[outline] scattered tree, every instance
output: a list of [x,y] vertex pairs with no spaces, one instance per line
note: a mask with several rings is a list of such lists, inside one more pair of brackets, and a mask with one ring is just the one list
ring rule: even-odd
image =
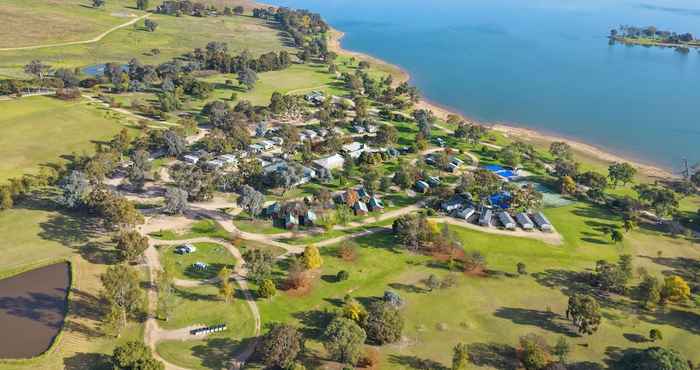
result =
[[148,238],[135,231],[123,231],[117,238],[117,243],[116,248],[120,253],[122,259],[131,263],[135,263],[143,254],[148,247]]
[[358,324],[351,320],[346,318],[336,318],[328,325],[323,335],[324,339],[323,343],[326,350],[334,360],[344,363],[353,364],[357,363],[361,356],[363,345],[366,339],[366,333]]
[[116,347],[114,350],[112,358],[113,368],[116,370],[163,370],[165,367],[163,363],[155,359],[150,348],[140,341],[130,341]]
[[580,333],[590,335],[596,332],[600,324],[602,316],[600,310],[600,304],[591,295],[576,294],[569,298],[568,308],[566,312],[566,317],[571,320]]
[[304,340],[303,336],[296,327],[288,324],[273,324],[270,330],[263,337],[259,347],[258,352],[265,365],[271,368],[276,367],[282,369],[290,369],[295,362],[299,354],[304,347]]

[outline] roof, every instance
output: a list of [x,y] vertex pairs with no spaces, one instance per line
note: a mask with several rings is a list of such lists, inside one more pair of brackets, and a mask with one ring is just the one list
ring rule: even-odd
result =
[[349,144],[347,144],[342,146],[342,149],[347,152],[354,152],[360,150],[364,148],[364,144],[357,142],[353,142]]
[[376,197],[377,196],[372,196],[369,201],[369,205],[373,208],[382,208],[384,207],[381,200]]
[[320,167],[325,168],[330,170],[335,169],[342,168],[345,161],[344,157],[337,153],[333,155],[313,161],[313,163]]
[[359,211],[368,212],[368,210],[367,206],[364,202],[360,201],[359,201],[355,203],[354,208],[354,209]]
[[424,181],[420,180],[419,179],[416,183],[416,186],[419,187],[427,189],[430,188],[430,185]]

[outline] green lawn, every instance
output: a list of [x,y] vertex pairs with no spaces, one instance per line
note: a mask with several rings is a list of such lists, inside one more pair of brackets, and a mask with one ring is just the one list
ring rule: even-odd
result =
[[[323,312],[339,304],[347,293],[362,300],[381,295],[386,290],[396,290],[408,301],[403,311],[406,323],[404,344],[381,347],[383,358],[382,369],[409,369],[416,360],[432,359],[448,367],[453,344],[468,342],[473,363],[479,366],[503,368],[502,363],[512,363],[513,357],[506,354],[513,352],[519,336],[532,332],[542,335],[552,344],[562,335],[572,344],[571,362],[587,361],[604,362],[608,348],[645,347],[649,344],[633,342],[635,335],[646,336],[651,328],[660,328],[666,336],[662,344],[678,350],[693,361],[699,361],[700,355],[696,350],[700,313],[698,309],[671,307],[663,311],[649,313],[640,311],[634,303],[615,297],[603,302],[604,320],[599,332],[589,337],[580,337],[573,333],[563,314],[566,309],[567,293],[581,287],[569,279],[574,272],[593,268],[598,259],[615,260],[620,253],[633,254],[635,265],[643,266],[653,273],[672,273],[675,260],[684,256],[698,258],[700,253],[686,241],[670,239],[652,231],[641,230],[627,234],[627,240],[620,246],[612,245],[599,228],[620,223],[618,219],[597,208],[578,203],[570,206],[548,210],[547,214],[565,238],[564,246],[553,246],[534,240],[482,233],[468,229],[449,227],[458,235],[467,251],[478,250],[486,256],[488,268],[496,272],[490,277],[477,277],[458,274],[458,287],[429,293],[422,282],[430,274],[442,276],[448,273],[442,263],[436,263],[429,258],[402,251],[390,233],[380,233],[356,239],[361,248],[357,260],[348,263],[336,258],[333,246],[322,249],[324,265],[310,292],[300,297],[282,291],[270,301],[259,301],[264,322],[286,321],[301,325],[314,336],[324,328]],[[350,279],[336,283],[334,276],[340,270],[350,271]],[[524,262],[530,275],[517,277],[516,266],[518,262]],[[312,339],[308,345],[323,357],[322,344]],[[664,249],[665,260],[654,261],[657,249]]]
[[153,237],[164,240],[185,240],[204,237],[217,238],[227,240],[231,240],[231,235],[218,224],[214,220],[204,219],[194,223],[188,231],[184,233],[179,233],[172,230],[162,230],[149,234]]
[[[225,247],[215,243],[197,243],[193,244],[197,249],[196,252],[185,255],[175,254],[175,246],[160,246],[159,249],[164,265],[174,265],[175,277],[182,279],[207,279],[216,277],[219,270],[226,266],[231,269],[236,266],[237,261],[228,251]],[[205,270],[198,270],[193,268],[193,263],[200,262],[206,263],[209,267]]]
[[281,227],[278,227],[273,224],[272,220],[264,218],[252,219],[248,216],[246,212],[242,212],[233,217],[233,223],[238,229],[244,232],[272,235],[282,233],[289,231]]
[[232,303],[226,303],[217,297],[218,289],[214,285],[196,288],[177,288],[178,304],[169,321],[160,323],[164,328],[175,329],[195,325],[209,325],[226,324],[229,330],[210,336],[205,340],[185,341],[167,341],[157,344],[157,351],[163,358],[172,363],[192,369],[213,369],[226,368],[225,364],[240,347],[241,341],[250,338],[254,332],[254,322],[248,305],[241,298],[235,298]]
[[[253,89],[248,92],[241,90],[237,85],[235,75],[217,75],[203,79],[214,84],[216,89],[208,101],[215,100],[229,101],[232,93],[237,93],[239,100],[247,100],[256,105],[268,105],[273,92],[302,94],[315,90],[323,91],[327,93],[344,95],[343,91],[332,85],[336,78],[328,73],[326,65],[313,64],[295,64],[284,70],[260,73],[258,81]],[[225,85],[226,80],[234,80],[234,86]]]
[[0,157],[4,158],[0,166],[0,182],[28,173],[36,173],[41,165],[49,163],[60,163],[65,160],[60,157],[73,153],[80,154],[92,152],[96,142],[109,139],[125,127],[126,120],[120,118],[109,111],[87,104],[83,101],[66,102],[48,97],[31,97],[17,100],[0,102]]

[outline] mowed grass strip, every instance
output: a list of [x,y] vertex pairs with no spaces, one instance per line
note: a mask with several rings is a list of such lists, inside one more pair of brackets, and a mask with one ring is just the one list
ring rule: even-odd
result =
[[0,102],[0,158],[4,158],[0,165],[0,182],[29,173],[36,173],[41,165],[52,163],[59,163],[65,160],[64,155],[89,153],[94,150],[95,142],[108,139],[118,133],[125,126],[119,123],[119,120],[103,109],[88,105],[83,101],[73,101],[67,102],[49,97],[30,97],[17,100]]

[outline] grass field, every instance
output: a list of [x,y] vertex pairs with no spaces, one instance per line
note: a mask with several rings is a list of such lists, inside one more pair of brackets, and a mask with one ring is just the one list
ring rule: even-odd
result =
[[[436,360],[444,366],[449,366],[452,346],[459,342],[469,343],[473,364],[489,368],[514,368],[513,357],[518,337],[534,331],[553,342],[563,335],[572,345],[571,362],[592,361],[602,363],[615,348],[645,347],[649,344],[634,342],[641,336],[646,336],[651,328],[660,328],[665,336],[662,345],[677,349],[693,361],[699,361],[700,355],[695,350],[700,312],[697,308],[674,306],[662,311],[649,313],[639,310],[635,303],[616,297],[603,301],[604,319],[600,330],[591,337],[581,337],[574,333],[563,315],[566,308],[567,294],[581,287],[569,280],[574,272],[593,268],[598,259],[615,260],[620,253],[632,253],[636,266],[643,266],[653,273],[679,273],[674,266],[681,256],[697,258],[700,254],[688,241],[670,239],[652,231],[642,230],[629,233],[626,242],[619,246],[609,243],[600,226],[619,224],[617,218],[597,208],[578,203],[571,206],[548,210],[547,214],[565,237],[565,244],[559,247],[532,240],[486,234],[454,227],[467,251],[480,250],[486,257],[489,269],[500,272],[491,277],[458,275],[458,287],[428,293],[422,281],[430,274],[447,275],[445,268],[428,257],[413,255],[400,250],[390,233],[381,233],[356,239],[361,247],[358,259],[349,263],[336,258],[332,247],[323,249],[324,265],[310,292],[302,296],[281,292],[270,301],[259,301],[264,322],[284,321],[298,323],[314,336],[324,329],[323,311],[340,304],[344,296],[350,294],[362,301],[380,295],[386,290],[398,291],[409,302],[403,310],[406,321],[405,340],[398,344],[382,347],[383,361],[381,369],[413,368],[419,360]],[[337,283],[333,277],[340,270],[350,271],[350,279]],[[515,265],[524,262],[530,275],[517,277]],[[323,358],[323,349],[320,343],[313,341],[308,345]],[[664,251],[664,259],[655,259],[658,248]]]
[[126,120],[119,118],[116,113],[79,101],[66,102],[48,97],[32,97],[0,102],[0,157],[4,158],[0,166],[0,183],[10,178],[20,176],[25,173],[36,173],[41,165],[63,162],[62,156],[94,152],[95,142],[109,139],[125,127]]
[[144,14],[144,12],[126,6],[134,7],[134,2],[127,0],[113,0],[106,2],[104,8],[94,9],[90,6],[91,2],[84,0],[4,0],[0,5],[0,48],[31,46],[49,43],[57,43],[77,41],[93,38],[113,27],[127,22],[134,17]]
[[194,223],[186,233],[177,233],[171,230],[164,230],[152,233],[151,236],[164,240],[183,240],[203,237],[218,238],[228,240],[232,237],[230,234],[214,221],[207,219],[201,220]]
[[[100,41],[95,43],[28,50],[0,51],[0,73],[12,76],[23,76],[22,66],[34,59],[38,59],[55,67],[81,67],[108,62],[117,62],[126,63],[134,57],[145,63],[154,64],[166,61],[197,48],[204,48],[209,41],[226,42],[230,53],[235,54],[248,49],[253,55],[285,49],[293,50],[285,46],[287,41],[279,35],[280,32],[261,20],[247,16],[198,18],[188,16],[178,17],[163,15],[154,15],[150,17],[160,25],[154,33],[143,30],[143,22],[114,31]],[[149,51],[156,48],[162,51],[157,55],[150,55]]]
[[[236,259],[230,254],[226,248],[218,244],[212,243],[196,243],[192,244],[197,248],[196,252],[185,255],[175,254],[175,246],[159,247],[162,261],[164,265],[171,265],[175,267],[175,277],[183,279],[207,279],[216,277],[218,272],[224,267],[229,267],[231,270],[237,263]],[[202,262],[208,264],[209,268],[205,270],[197,270],[193,268],[193,264],[197,262]]]
[[178,301],[177,307],[169,321],[160,323],[165,328],[174,329],[194,325],[209,325],[225,324],[229,327],[227,331],[210,336],[206,340],[186,341],[167,341],[157,344],[157,351],[165,359],[174,364],[192,369],[212,369],[225,368],[226,363],[240,347],[242,341],[252,336],[254,332],[254,322],[250,311],[246,303],[240,297],[228,304],[222,301],[217,297],[218,289],[214,286],[207,286],[197,288],[177,289]]

